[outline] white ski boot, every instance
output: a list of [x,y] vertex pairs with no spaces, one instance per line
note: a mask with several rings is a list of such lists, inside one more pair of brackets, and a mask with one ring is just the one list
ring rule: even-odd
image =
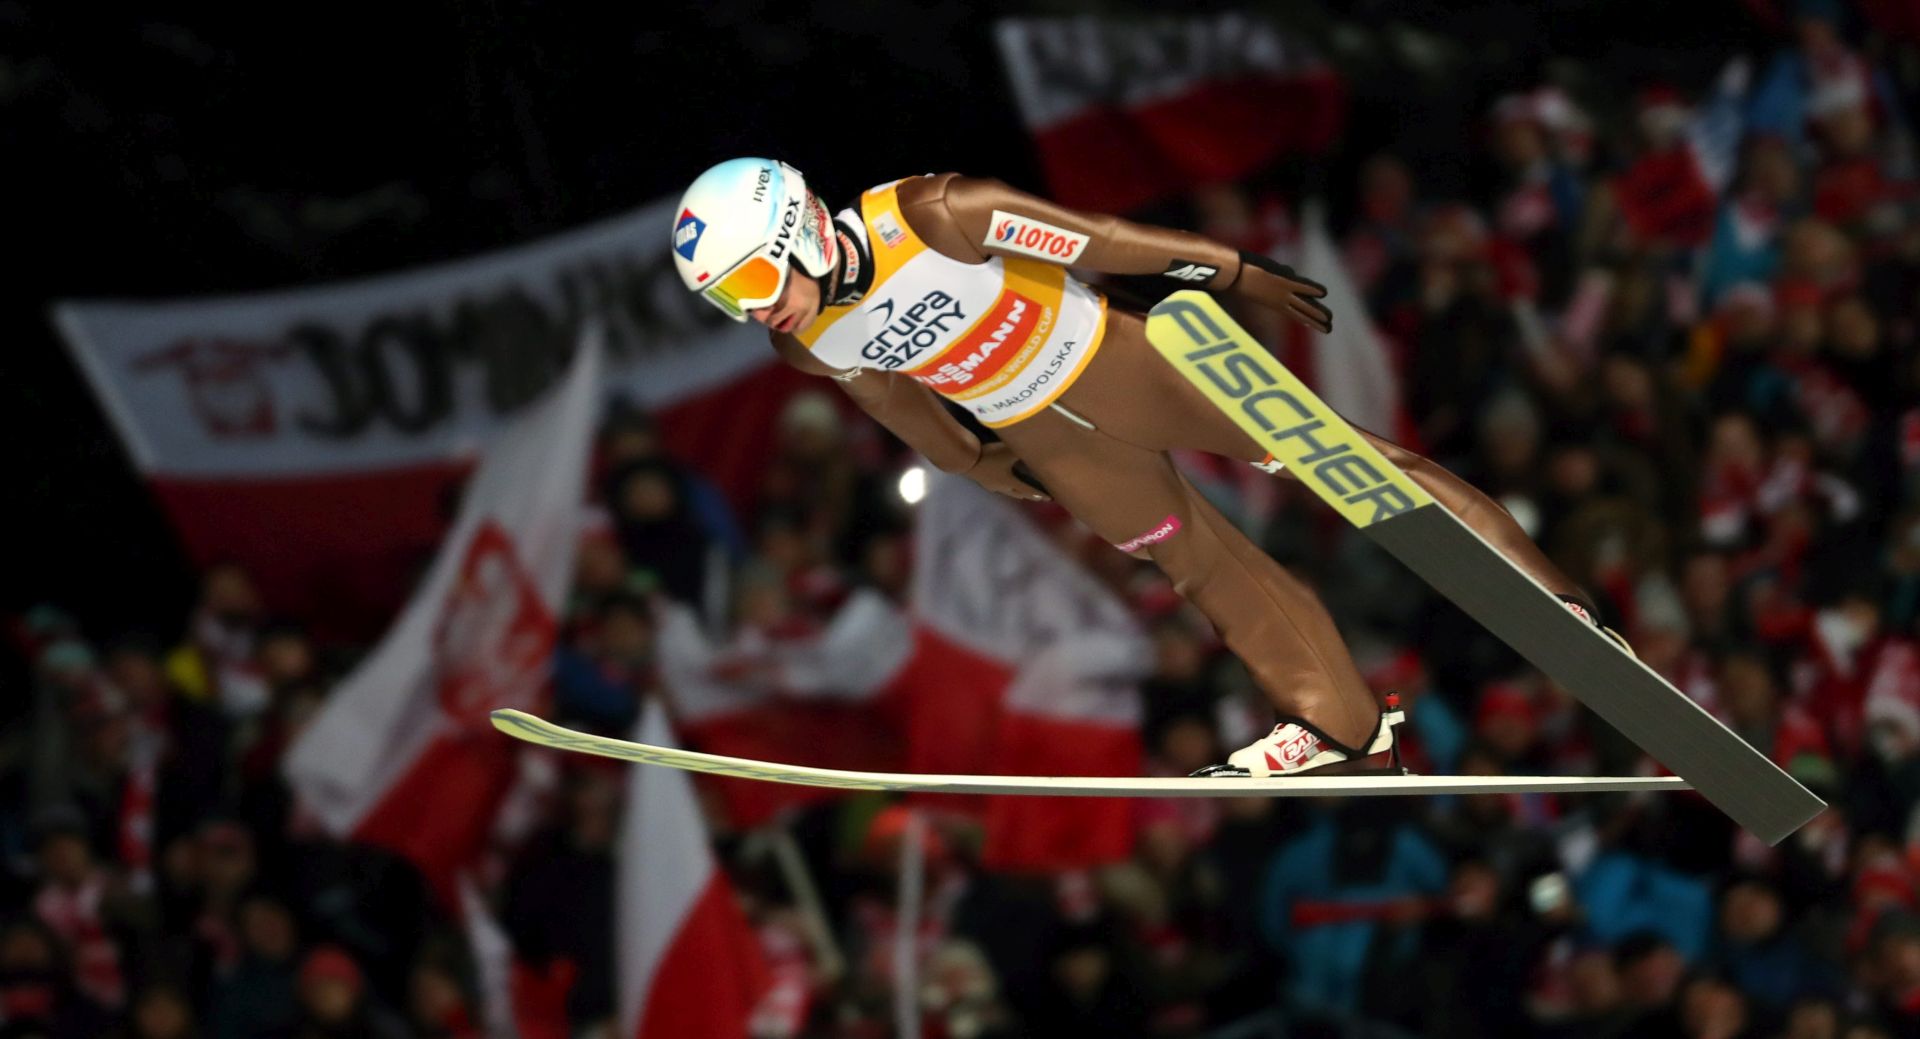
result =
[[1637,655],[1625,638],[1613,629],[1601,625],[1588,606],[1577,598],[1563,594],[1557,596],[1569,611],[1595,628],[1614,642],[1629,656],[1637,659]]
[[1244,777],[1261,778],[1292,775],[1346,762],[1357,762],[1381,753],[1390,753],[1390,763],[1387,767],[1337,770],[1343,774],[1366,773],[1407,774],[1400,760],[1396,727],[1406,720],[1397,693],[1389,693],[1375,734],[1364,750],[1342,747],[1296,721],[1281,721],[1268,735],[1229,755],[1227,764],[1209,766],[1192,773],[1197,777]]

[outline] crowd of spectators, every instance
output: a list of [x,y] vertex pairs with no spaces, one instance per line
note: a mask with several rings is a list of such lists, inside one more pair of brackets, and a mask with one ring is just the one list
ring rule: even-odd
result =
[[[1856,1039],[1920,1035],[1920,244],[1920,183],[1896,68],[1916,57],[1881,37],[1848,39],[1833,9],[1808,4],[1792,45],[1730,73],[1697,98],[1650,85],[1619,113],[1546,84],[1515,84],[1462,147],[1499,172],[1476,198],[1426,198],[1418,171],[1383,153],[1358,168],[1343,256],[1398,365],[1414,445],[1498,497],[1656,669],[1832,805],[1779,847],[1765,847],[1694,796],[1478,796],[1427,800],[1185,802],[1143,805],[1130,861],[1056,876],[1005,876],[978,868],[979,831],[966,816],[930,810],[918,1001],[926,1036],[1196,1036],[1252,1020],[1251,1034]],[[324,837],[290,798],[280,756],[353,660],[353,648],[315,645],[297,619],[270,618],[244,570],[216,565],[177,634],[86,632],[53,606],[14,619],[35,680],[29,721],[1,737],[0,1036],[161,1038],[481,1035],[480,982],[460,928],[397,857]],[[601,435],[598,521],[586,533],[555,682],[558,713],[596,729],[623,733],[659,686],[651,664],[661,596],[697,604],[741,638],[786,639],[816,631],[850,586],[905,597],[912,511],[891,491],[902,450],[818,392],[790,400],[753,510],[737,515],[698,473],[666,455],[644,416],[616,415]],[[1406,697],[1416,767],[1442,773],[1633,774],[1651,771],[1645,756],[1290,486],[1190,460],[1205,490],[1324,593],[1376,685]],[[811,807],[782,824],[819,891],[816,906],[715,808],[715,840],[782,983],[763,1035],[885,1036],[893,1019],[895,874],[906,809],[862,796]],[[538,832],[502,860],[491,894],[518,952],[550,981],[574,1035],[610,1035],[618,985],[612,947],[618,774],[571,764]],[[1220,759],[1247,722],[1241,669],[1151,572],[1113,552],[1088,551],[1093,570],[1137,608],[1157,654],[1145,698],[1145,772],[1178,775]],[[1195,196],[1198,229],[1258,249],[1286,247],[1286,207],[1231,185]]]

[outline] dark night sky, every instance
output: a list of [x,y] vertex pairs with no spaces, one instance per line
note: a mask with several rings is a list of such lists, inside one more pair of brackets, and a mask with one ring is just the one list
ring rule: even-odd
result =
[[[835,199],[897,175],[956,168],[1043,190],[988,33],[996,14],[1075,10],[1067,4],[852,3],[540,4],[527,0],[250,5],[136,14],[95,4],[0,0],[0,218],[15,274],[0,301],[0,464],[15,542],[0,611],[55,597],[107,630],[177,614],[192,586],[171,537],[45,321],[46,302],[64,296],[165,296],[265,288],[385,270],[520,242],[674,192],[711,162],[742,153],[779,154]],[[1252,5],[1316,33],[1337,16],[1375,32],[1392,16],[1451,35],[1467,59],[1444,84],[1404,79],[1389,60],[1361,66],[1349,141],[1321,177],[1338,188],[1351,161],[1388,140],[1428,162],[1445,191],[1470,188],[1459,142],[1492,92],[1538,74],[1555,54],[1587,53],[1629,78],[1699,82],[1714,69],[1686,52],[1720,54],[1758,33],[1736,0],[1683,5],[1569,0],[1554,3],[1334,0]]]

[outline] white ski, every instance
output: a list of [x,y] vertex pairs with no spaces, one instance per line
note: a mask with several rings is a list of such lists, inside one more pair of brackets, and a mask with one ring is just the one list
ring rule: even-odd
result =
[[716,775],[801,785],[857,790],[1059,796],[1188,797],[1277,797],[1523,793],[1592,793],[1687,790],[1687,782],[1676,777],[1420,776],[1408,775],[1304,775],[1268,778],[1059,777],[913,774],[853,771],[774,763],[651,745],[578,732],[515,709],[500,709],[490,714],[495,728],[517,739],[556,749]]
[[1160,355],[1313,492],[1441,593],[1739,823],[1771,844],[1778,842],[1825,809],[1821,800],[1637,659],[1565,608],[1559,599],[1519,569],[1398,469],[1226,314],[1212,296],[1192,290],[1175,293],[1150,311],[1147,334]]

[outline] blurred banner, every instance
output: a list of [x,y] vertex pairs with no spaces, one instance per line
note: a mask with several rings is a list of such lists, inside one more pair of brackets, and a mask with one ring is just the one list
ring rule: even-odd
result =
[[[763,329],[729,322],[681,288],[665,245],[674,203],[664,199],[636,212],[533,244],[448,264],[334,285],[233,297],[157,302],[66,302],[54,309],[58,325],[120,434],[137,469],[148,478],[196,563],[235,559],[252,569],[277,609],[316,618],[388,617],[445,531],[451,498],[475,451],[564,371],[589,320],[605,328],[605,394],[658,410],[671,448],[686,448],[724,488],[747,467],[738,440],[756,443],[776,408],[738,408],[718,417],[687,405],[772,361]],[[716,420],[743,437],[715,438]],[[777,389],[791,380],[757,374]]]
[[1322,152],[1332,145],[1345,119],[1344,87],[1329,65],[1268,22],[1240,13],[1188,18],[1110,19],[1095,16],[1002,19],[996,26],[996,37],[1023,121],[1034,136],[1051,193],[1062,204],[1105,212],[1123,212],[1203,185],[1236,180],[1286,152]]
[[449,907],[455,905],[455,874],[481,850],[501,800],[515,776],[516,751],[491,728],[488,712],[502,706],[538,712],[545,701],[563,604],[572,576],[602,369],[597,335],[589,331],[568,380],[523,414],[490,445],[469,486],[457,523],[413,599],[377,647],[340,683],[288,751],[282,767],[303,811],[335,837],[349,837],[395,850],[412,860]]

